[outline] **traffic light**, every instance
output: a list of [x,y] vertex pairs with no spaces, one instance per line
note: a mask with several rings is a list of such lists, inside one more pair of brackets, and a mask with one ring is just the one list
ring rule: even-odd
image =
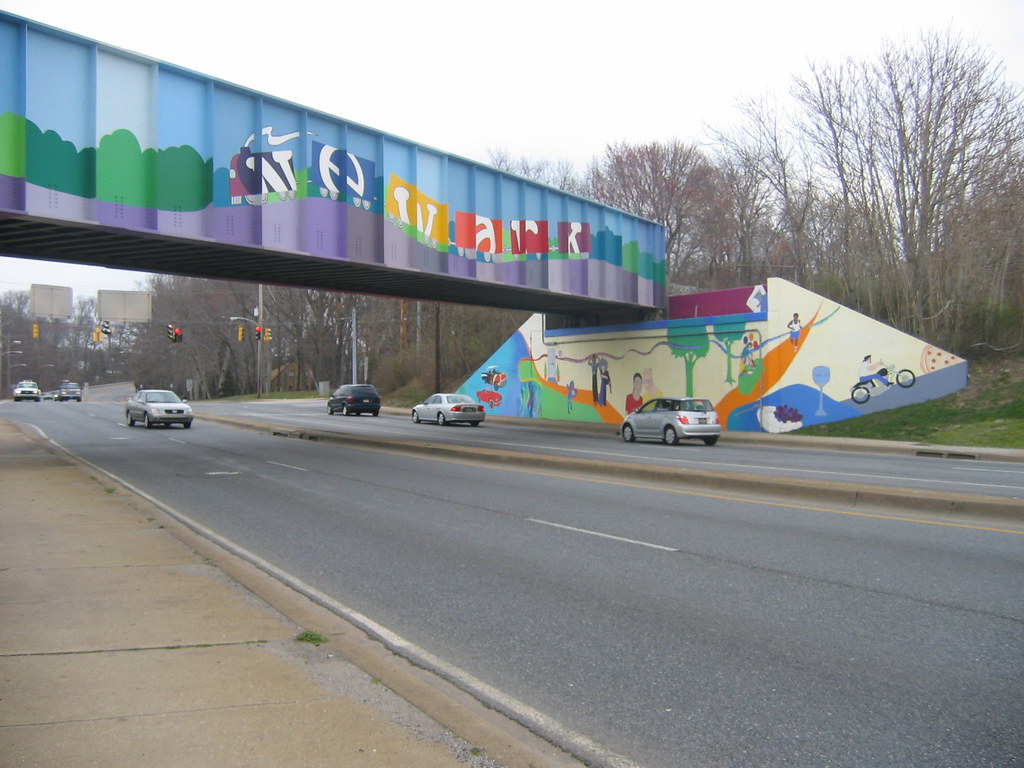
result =
[[270,341],[272,337],[271,334],[271,328],[266,326],[263,330],[263,341]]
[[101,324],[100,329],[102,333],[108,335],[108,336],[112,334],[112,327],[110,321],[102,321]]
[[244,341],[245,335],[245,326],[241,324],[237,326],[237,340],[240,342]]
[[92,343],[100,344],[103,340],[103,336],[100,327],[96,326],[91,336]]
[[32,328],[32,339],[38,339],[40,335],[40,330],[39,323],[33,323]]
[[183,333],[181,328],[174,328],[174,340],[173,338],[174,343],[181,343],[183,340]]
[[262,326],[256,326],[255,330],[256,340],[261,342],[262,338],[263,330]]
[[173,324],[167,324],[166,329],[166,333],[167,337],[172,343],[175,342],[175,328]]

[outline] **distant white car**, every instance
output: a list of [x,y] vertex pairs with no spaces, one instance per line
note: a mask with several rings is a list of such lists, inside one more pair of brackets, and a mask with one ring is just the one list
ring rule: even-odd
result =
[[478,426],[485,419],[485,410],[483,405],[467,395],[454,393],[436,393],[427,398],[424,402],[413,407],[411,416],[414,423],[419,423],[423,421],[433,422],[439,425],[444,425],[454,423],[467,423],[473,426]]
[[193,409],[172,391],[166,390],[144,389],[138,391],[126,401],[125,415],[128,426],[134,426],[136,421],[140,421],[148,428],[161,424],[165,425],[180,424],[186,429],[191,427],[193,419]]
[[29,380],[24,380],[19,382],[13,390],[13,398],[15,402],[22,400],[33,400],[40,403],[42,397],[41,390],[36,382]]

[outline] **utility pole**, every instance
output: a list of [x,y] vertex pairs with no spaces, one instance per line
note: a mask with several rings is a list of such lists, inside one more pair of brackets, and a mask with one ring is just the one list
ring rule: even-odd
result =
[[357,316],[355,304],[353,302],[352,310],[351,333],[351,347],[352,369],[352,384],[358,383],[357,352],[357,330],[356,326]]
[[[257,371],[256,392],[258,400],[261,396],[263,375],[262,350],[263,346],[262,332],[257,340]],[[257,325],[264,326],[263,311],[263,284],[259,283],[258,289]]]

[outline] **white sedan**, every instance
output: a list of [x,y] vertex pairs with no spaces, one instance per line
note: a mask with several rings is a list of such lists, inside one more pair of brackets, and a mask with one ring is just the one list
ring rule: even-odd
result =
[[485,407],[467,395],[454,393],[437,393],[430,396],[423,402],[413,407],[412,412],[412,422],[419,423],[425,421],[435,423],[442,426],[453,423],[467,423],[473,426],[479,426],[485,418]]

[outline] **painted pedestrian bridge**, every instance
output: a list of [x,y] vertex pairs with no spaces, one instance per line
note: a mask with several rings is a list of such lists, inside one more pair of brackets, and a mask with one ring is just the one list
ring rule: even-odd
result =
[[0,12],[0,253],[134,270],[300,286],[530,310],[604,322],[642,319],[666,307],[664,229],[652,222],[373,129]]

